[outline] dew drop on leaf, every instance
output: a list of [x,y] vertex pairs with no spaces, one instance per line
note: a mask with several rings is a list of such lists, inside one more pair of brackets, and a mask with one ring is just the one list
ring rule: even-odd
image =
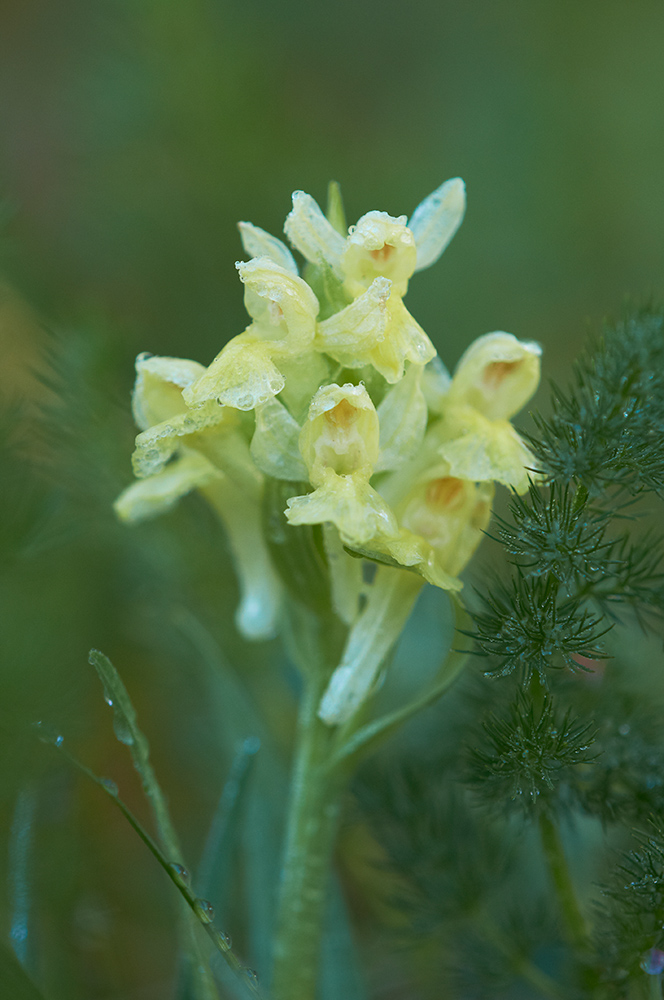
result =
[[199,917],[204,923],[211,923],[214,918],[214,909],[211,903],[207,900],[201,899],[200,898],[196,900],[196,910]]
[[185,885],[189,885],[190,878],[189,871],[182,865],[178,863],[171,863],[170,867],[178,880]]

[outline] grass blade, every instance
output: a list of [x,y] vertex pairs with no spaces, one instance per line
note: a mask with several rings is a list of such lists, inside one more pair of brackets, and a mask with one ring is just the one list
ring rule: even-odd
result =
[[[171,863],[185,869],[180,843],[169,813],[166,801],[151,763],[149,753],[149,743],[138,725],[136,712],[126,688],[115,667],[104,654],[96,650],[91,650],[88,661],[95,669],[102,683],[106,702],[113,708],[115,733],[119,741],[129,747],[136,770],[141,778],[143,789],[153,812],[159,842]],[[199,943],[196,922],[185,908],[182,931],[183,947],[191,973],[196,1000],[218,1000],[218,995],[208,963]]]
[[105,778],[101,778],[64,748],[62,736],[45,740],[55,746],[69,763],[101,788],[115,804],[162,868],[178,891],[196,920],[203,928],[214,947],[237,977],[242,997],[264,998],[264,994],[251,973],[242,963],[232,950],[228,936],[216,928],[213,922],[213,916],[206,905],[206,901],[198,898],[189,886],[186,876],[179,870],[180,866],[169,860],[156,842],[145,829],[138,819],[120,798],[115,783]]
[[11,912],[10,938],[12,947],[21,965],[26,968],[30,968],[30,932],[32,901],[30,878],[30,872],[34,826],[37,804],[37,796],[34,787],[26,787],[19,793],[16,804],[9,838],[8,877]]

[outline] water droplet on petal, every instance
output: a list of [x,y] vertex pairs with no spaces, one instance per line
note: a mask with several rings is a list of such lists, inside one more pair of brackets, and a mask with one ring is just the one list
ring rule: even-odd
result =
[[231,936],[225,932],[219,932],[218,937],[221,944],[225,949],[230,949],[232,944]]
[[629,724],[625,723],[619,727],[618,731],[621,736],[625,736],[629,734],[631,728]]
[[205,923],[211,923],[214,918],[214,909],[212,904],[208,900],[200,899],[200,898],[196,900],[196,911],[200,919]]
[[117,784],[112,779],[106,778],[101,779],[101,783],[108,792],[115,797],[117,797],[119,792]]
[[244,970],[247,978],[252,984],[257,985],[259,981],[257,972],[255,970],[248,968]]

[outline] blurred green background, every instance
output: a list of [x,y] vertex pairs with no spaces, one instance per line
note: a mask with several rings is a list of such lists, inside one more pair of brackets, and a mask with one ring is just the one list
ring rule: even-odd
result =
[[[293,718],[288,686],[265,669],[278,648],[246,646],[232,631],[235,585],[220,531],[195,497],[164,520],[132,530],[115,525],[109,504],[129,479],[133,429],[128,407],[134,356],[142,350],[209,361],[246,323],[234,262],[242,253],[235,224],[244,218],[279,235],[296,187],[324,200],[328,179],[340,181],[350,222],[371,208],[406,215],[444,179],[460,174],[468,186],[468,210],[463,226],[438,265],[413,279],[407,303],[451,367],[471,338],[497,328],[543,342],[545,374],[562,378],[588,327],[621,310],[626,294],[642,302],[664,299],[664,6],[660,0],[417,0],[407,8],[393,0],[332,3],[202,0],[3,0],[0,4],[0,345],[0,386],[5,402],[1,520],[3,770],[0,783],[3,870],[7,871],[1,924],[52,998],[170,997],[175,910],[169,886],[119,817],[29,733],[37,718],[59,727],[80,757],[117,780],[132,806],[145,817],[138,786],[86,660],[90,646],[102,648],[117,664],[134,696],[189,856],[196,857],[239,741],[257,732],[252,705],[265,710],[264,741],[283,747]],[[28,940],[16,929],[17,867],[30,873]],[[240,930],[240,941],[261,970],[261,944]],[[256,844],[253,858],[269,857],[276,845]],[[242,877],[261,879],[246,858]]]

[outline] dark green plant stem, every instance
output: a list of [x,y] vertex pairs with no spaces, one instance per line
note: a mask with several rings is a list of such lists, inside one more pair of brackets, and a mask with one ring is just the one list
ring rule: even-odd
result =
[[342,794],[347,780],[347,769],[338,765],[330,767],[335,731],[318,719],[317,710],[328,679],[321,671],[314,671],[306,677],[300,708],[292,788],[280,889],[272,985],[275,1000],[314,1000],[317,988],[320,949],[331,862],[340,814]]
[[662,988],[661,975],[648,977],[650,980],[648,994],[649,1000],[662,1000]]
[[539,826],[544,854],[551,879],[553,883],[563,916],[569,942],[575,949],[584,950],[587,946],[587,929],[580,909],[564,852],[558,828],[548,814],[540,813]]

